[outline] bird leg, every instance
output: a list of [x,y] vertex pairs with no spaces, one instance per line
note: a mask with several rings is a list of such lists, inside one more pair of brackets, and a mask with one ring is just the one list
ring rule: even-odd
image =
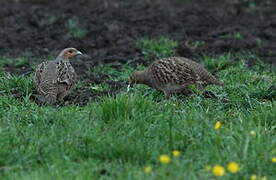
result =
[[172,93],[168,91],[163,91],[165,95],[165,99],[168,99],[166,100],[170,99]]
[[69,91],[68,90],[68,85],[66,84],[60,84],[58,85],[58,89],[57,100],[59,101],[63,101],[64,97],[68,95]]
[[164,91],[163,91],[165,95],[165,98],[168,99],[170,98],[172,94],[182,94],[186,96],[189,96],[193,94],[193,91],[189,89],[186,87],[180,87],[177,89],[170,90]]
[[167,85],[167,87],[161,90],[164,92],[166,100],[167,99],[169,99],[171,95],[172,94],[176,93],[177,94],[183,94],[187,96],[191,96],[189,95],[193,94],[193,91],[188,88],[191,84],[192,83],[187,83],[183,85]]

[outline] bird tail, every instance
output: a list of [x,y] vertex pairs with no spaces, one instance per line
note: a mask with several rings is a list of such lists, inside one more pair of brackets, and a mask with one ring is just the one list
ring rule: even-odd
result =
[[223,88],[224,84],[223,82],[216,79],[213,83],[214,84],[220,86],[222,86]]

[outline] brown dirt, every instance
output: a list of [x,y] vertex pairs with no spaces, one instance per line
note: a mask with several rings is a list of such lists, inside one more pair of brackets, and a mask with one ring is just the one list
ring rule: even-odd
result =
[[[138,38],[145,37],[153,38],[165,36],[178,41],[180,45],[177,49],[177,55],[196,59],[202,55],[217,55],[232,52],[253,52],[269,63],[276,64],[276,2],[272,0],[253,1],[241,0],[199,0],[195,1],[189,0],[141,0],[137,1],[125,0],[80,0],[76,1],[66,0],[49,1],[45,0],[12,0],[0,2],[0,56],[18,57],[23,55],[29,57],[31,63],[36,64],[49,55],[55,56],[62,48],[73,46],[85,52],[87,56],[73,63],[82,80],[95,82],[98,80],[85,76],[85,71],[99,63],[110,63],[115,64],[125,63],[131,60],[135,64],[145,63],[142,53],[135,45]],[[77,18],[82,28],[87,30],[86,36],[81,39],[75,38],[68,32],[67,23],[70,18]],[[22,71],[12,67],[6,67],[7,71],[26,74],[26,70],[33,71],[28,67],[24,67]],[[84,98],[94,97],[94,93]]]

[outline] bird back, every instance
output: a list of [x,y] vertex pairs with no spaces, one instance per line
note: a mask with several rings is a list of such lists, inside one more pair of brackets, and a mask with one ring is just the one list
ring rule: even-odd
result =
[[172,86],[181,86],[185,84],[214,84],[221,85],[221,82],[219,81],[201,65],[191,60],[185,58],[179,57],[173,57],[169,58],[166,58],[158,60],[152,63],[146,71],[148,74],[148,76],[151,80],[152,84],[154,84],[155,88],[160,89],[164,87]]

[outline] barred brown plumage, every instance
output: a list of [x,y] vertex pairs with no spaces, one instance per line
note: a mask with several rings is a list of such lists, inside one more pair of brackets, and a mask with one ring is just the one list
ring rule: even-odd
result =
[[196,85],[197,89],[202,89],[206,86],[210,84],[218,85],[223,86],[222,82],[218,80],[201,65],[193,61],[183,57],[171,57],[169,58],[165,58],[154,61],[146,70],[134,72],[130,77],[130,83],[139,84],[145,84],[151,87],[159,90],[164,92],[167,98],[173,93],[180,93],[188,95],[192,93],[188,86],[192,85]]
[[82,53],[74,48],[66,48],[60,52],[60,53],[54,61],[43,62],[39,64],[34,75],[34,83],[38,93],[42,97],[40,100],[48,104],[53,104],[58,101],[62,101],[65,96],[69,93],[70,89],[74,86],[76,79],[76,74],[74,69],[68,60]]

